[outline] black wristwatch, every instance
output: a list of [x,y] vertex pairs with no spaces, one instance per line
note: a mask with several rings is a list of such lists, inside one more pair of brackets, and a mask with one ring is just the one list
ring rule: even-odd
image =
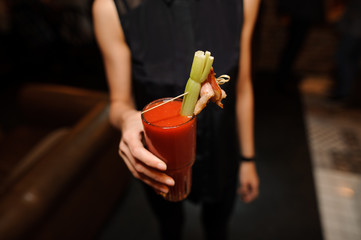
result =
[[255,161],[255,157],[244,157],[243,155],[239,154],[238,159],[239,162],[250,162]]

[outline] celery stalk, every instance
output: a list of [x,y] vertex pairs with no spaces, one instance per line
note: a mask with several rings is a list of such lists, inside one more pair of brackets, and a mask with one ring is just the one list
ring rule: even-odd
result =
[[188,116],[192,116],[194,111],[194,108],[198,99],[201,86],[201,84],[200,83],[195,81],[190,78],[187,83],[185,90],[185,92],[188,92],[188,94],[184,97],[182,105],[181,114],[181,115]]
[[205,64],[204,70],[201,78],[201,82],[205,81],[208,76],[209,73],[211,69],[214,59],[214,57],[210,56],[207,60]]
[[203,71],[206,60],[205,56],[203,51],[197,51],[194,56],[194,57],[190,74],[190,78],[198,82],[200,79],[203,73]]
[[188,93],[183,100],[181,111],[181,115],[186,116],[192,116],[194,111],[195,106],[199,96],[201,84],[207,77],[212,66],[214,59],[209,51],[204,52],[202,51],[197,51],[195,53],[190,74],[190,78],[189,78],[185,89],[185,93]]

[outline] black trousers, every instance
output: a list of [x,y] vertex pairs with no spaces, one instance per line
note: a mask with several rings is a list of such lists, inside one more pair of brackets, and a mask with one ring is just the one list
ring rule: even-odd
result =
[[[201,215],[204,231],[204,235],[207,240],[224,240],[228,239],[228,227],[231,214],[234,207],[236,191],[236,186],[229,186],[220,199],[212,201],[207,201],[201,202]],[[181,240],[182,238],[185,219],[183,206],[185,202],[170,202],[165,200],[160,196],[154,192],[152,188],[144,184],[148,200],[151,208],[158,220],[160,228],[161,240]]]

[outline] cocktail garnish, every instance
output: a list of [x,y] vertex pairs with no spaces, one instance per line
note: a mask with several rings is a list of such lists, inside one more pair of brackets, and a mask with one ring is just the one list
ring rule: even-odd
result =
[[173,98],[163,102],[162,103],[150,108],[145,110],[141,112],[142,114],[156,108],[161,106],[172,101],[174,101],[174,100],[179,98],[188,94],[188,92],[186,92],[184,93],[179,95]]

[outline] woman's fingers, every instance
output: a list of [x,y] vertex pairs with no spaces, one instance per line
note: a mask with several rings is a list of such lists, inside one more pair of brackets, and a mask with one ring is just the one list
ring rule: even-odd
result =
[[172,186],[175,184],[174,180],[163,172],[155,168],[149,166],[142,161],[141,161],[134,156],[131,151],[128,147],[128,145],[121,141],[119,149],[119,154],[122,158],[131,172],[135,178],[139,179],[154,188],[160,191],[164,192],[168,192],[169,189],[168,186]]
[[174,180],[163,172],[161,172],[153,168],[149,167],[141,162],[135,159],[134,166],[134,167],[138,174],[143,175],[144,175],[155,181],[169,186],[173,186],[174,184]]
[[258,187],[251,183],[243,183],[238,190],[238,194],[240,195],[242,201],[243,201],[246,203],[252,202],[254,200],[258,197]]
[[140,178],[139,179],[145,183],[150,186],[154,189],[160,194],[165,193],[163,194],[167,194],[169,191],[169,187],[166,185],[160,183],[146,176],[147,175],[140,174]]
[[119,154],[122,158],[130,171],[134,177],[141,180],[155,189],[164,193],[169,192],[169,187],[174,185],[175,183],[173,179],[164,173],[167,168],[166,164],[146,149],[143,142],[144,138],[143,133],[143,127],[140,119],[140,112],[137,112],[129,116],[123,124],[122,131],[122,138],[119,145]]
[[131,154],[134,158],[139,160],[141,161],[148,166],[157,169],[161,171],[165,171],[167,167],[165,163],[150,152],[146,149],[144,147],[142,140],[142,136],[141,134],[137,135],[135,135],[124,133],[122,140],[122,141],[125,145],[124,148],[128,148],[129,149]]
[[161,160],[154,155],[146,149],[144,147],[142,144],[134,144],[131,146],[129,146],[130,152],[131,150],[132,156],[136,159],[141,159],[141,161],[149,167],[157,169],[161,171],[165,171],[167,168],[166,164]]
[[244,202],[248,203],[254,200],[258,197],[259,186],[259,182],[258,175],[256,169],[255,163],[253,162],[243,162],[240,164],[239,171],[239,176],[240,186],[238,190],[238,192],[241,198]]

